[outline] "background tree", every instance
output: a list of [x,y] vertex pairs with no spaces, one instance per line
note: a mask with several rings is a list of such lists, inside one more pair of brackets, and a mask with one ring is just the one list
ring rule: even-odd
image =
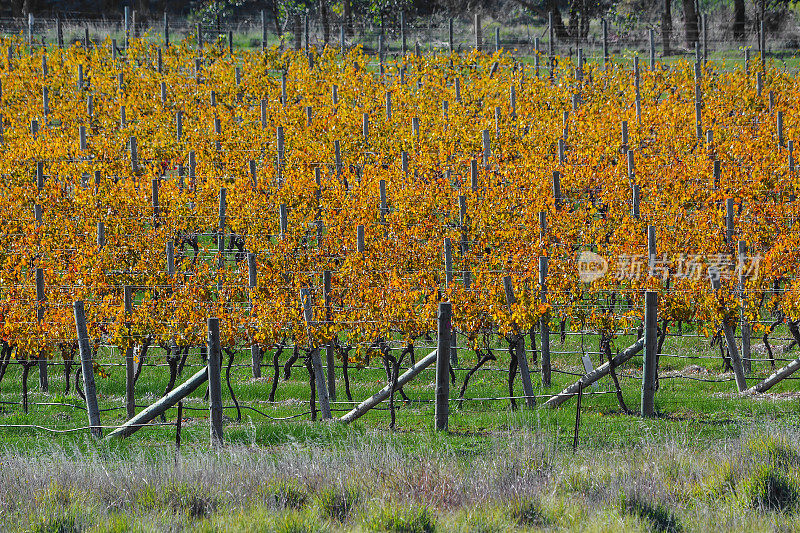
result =
[[744,41],[745,35],[746,19],[745,4],[744,0],[734,0],[734,14],[733,35],[735,40],[740,42]]
[[682,0],[685,24],[685,36],[687,47],[692,48],[699,40],[699,33],[698,12],[695,4],[695,0]]

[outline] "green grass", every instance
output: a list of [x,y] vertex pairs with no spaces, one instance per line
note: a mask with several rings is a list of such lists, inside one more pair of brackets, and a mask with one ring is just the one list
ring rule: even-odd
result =
[[[758,398],[738,396],[730,374],[723,374],[718,348],[709,349],[707,338],[688,335],[668,338],[662,352],[682,357],[661,357],[655,418],[646,419],[621,413],[609,377],[583,396],[578,455],[571,455],[576,408],[574,399],[557,409],[511,410],[507,398],[452,402],[448,433],[433,431],[434,369],[427,370],[404,388],[413,403],[406,406],[397,395],[397,430],[391,432],[385,403],[350,426],[310,420],[307,369],[296,367],[287,381],[281,372],[275,404],[267,401],[273,369],[265,366],[262,379],[252,380],[248,351],[237,352],[231,381],[239,403],[262,412],[244,409],[238,422],[235,409],[225,409],[225,444],[236,458],[210,451],[208,413],[204,385],[185,400],[181,452],[174,451],[176,409],[167,412],[167,425],[154,424],[123,440],[95,442],[86,431],[52,434],[39,429],[2,427],[6,425],[37,425],[64,430],[89,425],[83,401],[72,391],[65,395],[59,366],[50,367],[50,393],[39,392],[37,370],[30,374],[30,413],[22,414],[20,368],[12,362],[0,386],[1,463],[46,470],[31,485],[31,499],[10,515],[21,530],[78,531],[101,524],[109,531],[160,530],[172,523],[201,530],[257,531],[266,519],[273,531],[312,531],[345,529],[411,531],[491,531],[559,529],[691,531],[713,523],[733,507],[739,514],[722,529],[752,528],[772,519],[793,528],[799,481],[800,436],[788,430],[800,423],[800,403],[777,395]],[[103,425],[113,426],[124,422],[124,397],[124,367],[108,364],[122,360],[118,352],[104,349],[97,356],[105,376],[96,377]],[[152,466],[121,503],[110,496],[117,489],[89,490],[78,482],[65,482],[61,471],[109,472],[110,480],[139,464]],[[554,370],[581,373],[580,353],[588,352],[595,366],[600,365],[596,335],[568,335],[562,344],[556,331],[551,335]],[[499,361],[472,376],[466,398],[506,398],[508,352],[498,345]],[[371,367],[349,371],[355,404],[385,385],[385,371],[375,359]],[[136,387],[137,404],[144,406],[159,398],[168,381],[166,366],[146,366]],[[634,412],[639,408],[642,359],[637,356],[619,370],[625,401]],[[535,392],[543,396],[558,392],[576,376],[554,371],[552,387],[542,387],[536,364],[532,366]],[[236,454],[255,454],[268,472],[255,481]],[[453,400],[475,354],[460,350]],[[493,480],[502,488],[479,498],[463,487]],[[337,367],[337,416],[353,406],[345,400],[341,369]],[[749,384],[771,373],[769,361],[755,361]],[[199,355],[193,353],[179,383],[199,368]],[[783,393],[797,390],[796,380],[786,380],[769,392]],[[232,478],[211,486],[206,481],[230,469]],[[188,461],[194,473],[165,476]],[[163,352],[157,349],[148,354],[148,363],[163,363]],[[633,343],[631,335],[616,339],[615,350]],[[773,345],[785,344],[786,331],[773,333]],[[233,405],[223,382],[224,405]],[[514,394],[522,394],[517,377]]]
[[[800,419],[800,404],[793,401],[738,396],[731,374],[721,374],[722,362],[704,337],[669,338],[661,351],[681,357],[662,357],[660,363],[660,387],[656,394],[657,417],[645,421],[621,413],[610,378],[601,379],[597,389],[589,388],[583,398],[580,443],[589,447],[640,442],[650,433],[685,435],[707,441],[736,437],[753,421],[770,420],[791,424]],[[262,379],[252,380],[248,350],[235,355],[232,382],[237,399],[242,406],[242,420],[238,422],[226,384],[222,383],[226,418],[225,437],[228,442],[266,446],[341,438],[348,430],[336,424],[310,424],[308,373],[304,367],[294,367],[290,380],[284,380],[282,367],[275,403],[266,401],[272,385],[273,368],[264,366]],[[508,397],[506,350],[497,347],[500,360],[472,376],[463,405],[455,400],[468,367],[476,362],[474,353],[463,351],[459,354],[461,369],[456,371],[456,384],[451,386],[450,439],[467,447],[478,446],[495,431],[521,424],[551,432],[571,432],[574,425],[574,400],[557,409],[511,410],[508,399],[486,399]],[[70,394],[64,395],[64,380],[60,366],[50,366],[50,393],[38,392],[38,371],[32,370],[29,379],[30,413],[21,413],[21,368],[12,362],[0,386],[0,419],[0,425],[39,425],[62,430],[88,425],[84,402],[74,394],[74,372]],[[433,366],[404,388],[412,403],[408,405],[396,394],[397,427],[413,443],[417,434],[430,431],[433,423]],[[113,426],[124,422],[124,367],[109,364],[123,361],[119,353],[105,349],[98,354],[99,365],[108,376],[96,378],[103,425]],[[337,402],[332,405],[338,416],[385,385],[385,372],[377,359],[369,369],[350,369],[353,403],[346,401],[341,368],[337,368]],[[563,345],[556,334],[552,336],[553,369],[581,373],[580,352],[588,352],[595,366],[601,364],[595,335],[568,335]],[[208,442],[207,404],[203,399],[206,389],[203,385],[185,400],[182,442],[189,445]],[[146,406],[159,397],[167,385],[168,373],[161,350],[155,349],[148,354],[148,362],[163,366],[145,366],[136,388],[137,405]],[[51,435],[36,429],[0,427],[8,445],[23,449],[41,441],[82,442],[86,432]],[[155,425],[141,430],[131,439],[110,446],[146,445],[167,446],[174,440],[175,408],[167,414],[168,426]],[[619,372],[626,404],[632,411],[639,411],[642,357],[635,357]],[[540,402],[576,379],[574,375],[554,371],[552,387],[542,387],[537,366],[533,366],[534,389]],[[386,402],[359,420],[357,428],[387,428],[389,420]],[[753,362],[753,374],[747,378],[750,385],[772,372],[769,362]],[[200,368],[199,355],[192,353],[179,383]],[[769,393],[796,391],[796,380],[785,380]],[[632,343],[633,336],[617,338],[618,350]],[[519,376],[515,382],[515,395],[522,394]],[[275,418],[298,417],[277,422],[263,415]],[[263,361],[271,362],[271,354],[266,353]],[[285,351],[280,366],[289,357]]]

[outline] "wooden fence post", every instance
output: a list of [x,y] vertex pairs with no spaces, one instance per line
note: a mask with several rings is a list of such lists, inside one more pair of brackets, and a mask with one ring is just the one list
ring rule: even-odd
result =
[[[336,394],[334,341],[326,343],[326,363],[329,401],[336,402]],[[327,270],[323,272],[323,293],[325,308],[325,317],[326,323],[332,323],[332,318],[331,287],[332,283],[332,275],[331,271]]]
[[126,371],[126,391],[125,395],[126,413],[129,420],[135,416],[135,375],[133,347],[130,331],[130,318],[133,312],[133,290],[131,286],[126,285],[124,288],[124,309],[126,317],[129,340],[127,344],[125,357]]
[[169,24],[168,15],[166,10],[163,15],[163,34],[164,42],[165,46],[169,47],[170,43]]
[[448,37],[449,51],[451,55],[454,50],[454,21],[451,16],[448,20]]
[[474,26],[475,46],[476,51],[482,51],[482,34],[481,19],[481,15],[476,13],[474,17]]
[[449,410],[450,361],[449,354],[451,342],[450,337],[452,326],[452,306],[450,302],[440,302],[438,314],[438,333],[436,359],[435,426],[438,431],[446,430],[448,426]]
[[641,417],[652,417],[654,414],[654,397],[656,385],[657,367],[657,347],[658,343],[657,326],[657,310],[658,294],[654,291],[645,291],[645,303],[644,320],[645,324],[644,337],[644,355],[642,385],[641,402]]
[[74,302],[73,306],[77,337],[81,361],[81,368],[84,385],[84,393],[86,400],[88,417],[92,435],[96,438],[102,437],[102,433],[99,410],[97,402],[96,388],[94,376],[94,371],[92,362],[93,358],[92,349],[89,341],[85,317],[84,301],[79,300]]
[[262,50],[266,48],[268,39],[267,30],[267,16],[265,10],[261,10],[261,42]]
[[405,57],[407,50],[407,41],[405,19],[405,14],[401,10],[400,17],[400,22],[401,44],[401,52],[403,57]]
[[219,323],[219,318],[208,318],[207,324],[208,328],[208,338],[207,342],[208,352],[208,370],[209,392],[210,416],[210,438],[212,446],[218,446],[222,445],[223,439],[223,430],[222,421],[223,413],[221,385],[221,345]]
[[[40,326],[44,318],[44,304],[45,298],[44,281],[43,268],[36,268],[35,273],[37,312],[37,321]],[[49,388],[48,383],[48,372],[46,355],[43,350],[40,350],[38,356],[39,380],[40,389],[44,392],[48,392]]]
[[[252,343],[251,348],[252,370],[253,378],[261,378],[261,359],[262,361],[261,349],[257,343]],[[255,254],[251,253],[247,253],[248,277],[248,286],[251,291],[257,287],[257,276],[256,259]],[[249,300],[250,309],[252,310],[252,295]]]
[[742,359],[743,371],[747,374],[751,373],[752,369],[751,360],[751,327],[746,316],[746,303],[744,267],[746,259],[747,249],[746,243],[740,239],[737,244],[737,248],[739,279],[738,280],[741,304],[740,307],[740,324],[742,340]]
[[[542,317],[540,322],[541,334],[541,363],[542,385],[548,388],[551,384],[550,342],[549,337],[550,332],[549,323],[549,313]],[[547,304],[547,280],[549,259],[546,255],[539,258],[539,282],[541,294],[541,300],[543,304]],[[546,222],[546,218],[542,218],[542,220]]]

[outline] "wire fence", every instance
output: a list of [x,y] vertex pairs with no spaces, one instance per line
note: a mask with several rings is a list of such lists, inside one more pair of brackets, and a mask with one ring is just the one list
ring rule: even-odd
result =
[[[445,159],[431,166],[430,158],[440,159],[432,138],[419,143],[408,151],[395,148],[385,153],[386,163],[371,158],[382,155],[380,151],[356,146],[336,150],[326,159],[318,154],[305,158],[301,151],[284,150],[280,134],[275,137],[256,116],[256,103],[265,102],[274,116],[289,116],[297,134],[307,135],[312,120],[295,119],[289,115],[298,105],[287,105],[286,88],[278,100],[269,101],[254,96],[238,99],[234,105],[250,115],[241,118],[242,128],[225,130],[242,133],[248,128],[259,132],[249,146],[243,141],[222,147],[223,135],[216,116],[214,123],[216,139],[209,137],[177,147],[159,148],[170,154],[161,158],[150,156],[136,159],[134,137],[125,144],[120,130],[127,127],[124,119],[117,123],[116,116],[124,93],[121,81],[119,90],[109,85],[95,93],[98,102],[114,102],[96,115],[87,110],[87,117],[51,125],[45,113],[42,130],[27,130],[28,123],[15,115],[6,120],[5,140],[11,145],[21,147],[39,144],[49,149],[35,156],[26,155],[21,158],[4,154],[8,165],[4,185],[25,207],[23,216],[18,210],[3,216],[3,239],[8,245],[3,251],[3,260],[14,266],[0,288],[4,310],[14,318],[6,323],[31,336],[42,335],[42,322],[60,320],[61,328],[48,332],[46,344],[68,344],[66,354],[75,341],[69,310],[78,294],[89,306],[107,313],[92,322],[92,337],[96,348],[106,355],[113,347],[110,331],[125,319],[117,311],[123,307],[123,285],[149,295],[151,299],[131,302],[129,315],[139,314],[154,304],[161,313],[148,317],[148,332],[135,335],[138,342],[157,329],[159,338],[148,341],[159,347],[166,346],[163,352],[152,351],[150,359],[163,357],[168,349],[174,360],[179,339],[181,349],[197,349],[199,343],[185,340],[187,319],[174,316],[189,307],[202,313],[214,312],[236,314],[241,320],[237,322],[230,349],[239,350],[248,346],[241,339],[246,331],[271,329],[286,334],[285,351],[299,350],[307,357],[309,343],[289,339],[293,335],[301,336],[314,320],[305,318],[305,326],[299,312],[302,306],[313,316],[324,317],[330,312],[336,319],[320,318],[316,326],[335,325],[348,332],[389,324],[383,346],[376,346],[376,339],[355,335],[346,341],[347,348],[396,356],[407,347],[409,340],[401,334],[412,328],[417,350],[433,350],[437,321],[430,307],[421,311],[422,304],[441,300],[446,291],[464,288],[463,297],[503,306],[500,280],[506,276],[513,277],[518,292],[534,299],[538,298],[536,275],[543,271],[528,256],[560,257],[564,264],[572,264],[572,256],[578,249],[594,247],[598,242],[582,236],[581,231],[593,221],[601,220],[602,193],[626,212],[634,206],[626,191],[618,193],[620,181],[627,188],[631,170],[615,169],[593,187],[564,186],[564,194],[556,192],[556,178],[547,176],[552,168],[571,169],[577,175],[591,169],[590,164],[568,154],[586,152],[594,143],[564,133],[545,155],[539,154],[544,170],[537,170],[533,179],[519,179],[531,169],[516,159],[532,156],[526,150],[523,129],[535,126],[536,119],[519,118],[509,109],[500,114],[512,118],[507,121],[495,120],[494,138],[490,129],[483,130],[483,139],[490,139],[495,149],[485,140],[482,151],[477,140],[474,147],[452,150]],[[691,209],[675,215],[674,222],[663,216],[659,196],[638,217],[642,226],[658,222],[669,232],[679,232],[679,221],[684,231],[701,226],[709,228],[698,248],[729,258],[737,231],[760,229],[759,234],[772,232],[791,233],[797,218],[791,202],[764,215],[756,210],[777,194],[793,195],[793,146],[786,143],[769,129],[774,123],[774,94],[770,91],[769,109],[752,122],[758,133],[753,135],[772,147],[761,160],[742,165],[738,170],[747,177],[727,177],[732,197],[747,184],[759,183],[751,173],[765,167],[770,176],[783,176],[787,182],[750,196],[750,201],[718,198],[709,201],[706,209]],[[553,342],[551,354],[562,359],[550,371],[565,376],[580,377],[590,372],[583,356],[600,363],[607,352],[594,350],[596,333],[583,327],[582,317],[595,310],[603,311],[616,324],[612,329],[615,335],[639,335],[641,320],[640,298],[642,286],[619,279],[617,286],[583,293],[577,298],[572,291],[556,288],[548,292],[551,321],[546,327],[562,328],[563,338],[573,344],[559,350]],[[777,278],[777,285],[735,286],[731,275],[725,294],[732,300],[761,296],[757,317],[750,321],[750,326],[773,327],[775,318],[763,304],[764,299],[791,293],[793,277]],[[500,208],[486,218],[483,229],[470,228],[466,215],[480,214],[474,203],[466,210],[467,202],[479,202],[492,194],[501,194],[506,203],[522,202],[540,195],[536,209]],[[492,325],[471,330],[469,334],[484,333],[493,339],[485,348],[506,351],[509,337],[528,334],[530,347],[516,353],[530,359],[533,372],[543,372],[532,345],[537,336],[535,331],[507,333],[490,321]],[[394,295],[416,294],[408,313],[413,316],[413,328],[404,323],[405,317],[386,318],[392,308],[379,299],[369,300],[347,299],[347,295],[359,290],[388,299]],[[674,148],[655,149],[649,152],[645,148],[635,151],[640,159],[639,178],[650,178],[656,192],[663,173],[672,166],[668,161],[647,168],[647,157],[655,159],[671,153]],[[98,157],[63,157],[50,155],[70,139],[76,142],[74,128],[78,123],[95,127],[88,146],[84,137],[80,152],[94,152]],[[295,183],[302,186],[303,200],[289,205],[275,200],[284,191],[282,175],[309,175],[318,170],[317,181],[297,179]],[[284,316],[268,315],[251,320],[250,312],[258,303],[258,265],[262,268],[261,275],[273,276],[260,289],[271,294],[270,304],[280,309]],[[80,253],[97,262],[87,272],[103,278],[102,283],[88,289],[84,279],[75,280],[73,260]],[[504,264],[505,255],[514,251],[506,247],[507,240],[492,237],[501,230],[515,232],[512,241],[529,243],[536,251]],[[717,357],[704,348],[703,355],[674,353],[668,348],[655,355],[666,361],[691,359],[726,364],[729,359],[723,352]],[[369,261],[372,256],[393,252],[393,247],[405,249],[414,262],[403,270],[395,265]],[[710,177],[714,162],[704,151],[702,141],[687,135],[692,144],[685,157],[701,160]],[[698,293],[693,287],[664,285],[660,279],[660,292],[666,298],[690,299]],[[185,148],[210,154],[202,171],[192,168],[186,176],[181,166],[193,157],[184,157]],[[257,252],[246,251],[243,239],[238,250],[236,227],[252,227],[267,218],[272,222],[259,226],[259,233],[248,235],[248,246],[262,246]],[[719,371],[713,378],[687,374],[665,375],[665,379],[727,383],[734,379]],[[252,188],[240,187],[231,197],[239,205],[225,215],[225,186],[246,184],[249,177],[254,183]],[[159,112],[143,111],[136,126],[141,132],[167,129],[163,121],[149,131],[146,117],[163,116],[164,97]],[[476,347],[468,345],[466,331],[457,327],[451,352],[470,352]],[[787,360],[782,346],[777,357],[745,355],[745,361],[764,366]],[[517,396],[511,394],[465,398],[467,402],[492,402],[528,399],[533,395]],[[648,237],[626,245],[625,251],[652,257],[648,230]],[[703,326],[711,328],[711,336],[719,339],[719,324],[686,320],[684,325],[696,332]],[[88,219],[72,210],[61,212],[56,207],[63,199],[76,209],[84,202],[90,206]],[[421,213],[414,206],[436,195],[431,192],[437,186],[443,192],[438,203]],[[45,258],[52,263],[41,283],[34,276],[35,263]],[[398,186],[381,192],[374,177],[380,175],[397,180]],[[555,214],[550,233],[540,217],[530,216],[522,223],[516,216],[536,214]],[[181,291],[192,297],[191,291],[202,291],[204,296],[178,302],[170,301],[170,295]],[[268,199],[270,212],[251,213],[246,204],[259,204],[258,198]],[[450,258],[455,264],[450,264],[440,256],[446,247],[440,238],[446,235],[455,251]],[[753,239],[751,253],[763,253],[772,245],[771,241]],[[106,133],[115,135],[115,148],[96,149]],[[102,214],[118,209],[128,210],[105,219],[122,229],[102,226]],[[120,180],[109,171],[109,166],[126,167],[133,164],[133,172],[124,171]],[[441,135],[451,126],[449,116],[441,118],[441,130],[434,130],[433,137]],[[502,87],[504,102],[510,88],[522,87],[515,78]],[[492,365],[479,371],[512,374],[512,370]],[[190,366],[204,367],[201,354],[193,351]],[[533,328],[538,328],[539,355],[544,341],[541,330],[546,326],[537,320]],[[143,363],[146,368],[174,368],[174,361],[154,364]],[[130,204],[124,209],[118,195],[121,190],[130,195]],[[780,102],[789,117],[790,99],[779,92]],[[248,176],[239,163],[251,160],[254,173]],[[87,88],[80,82],[73,90],[83,100]],[[161,168],[166,159],[168,166],[181,161],[175,172],[166,172]],[[278,419],[254,406],[240,405],[271,419]],[[621,377],[641,381],[641,375],[621,371]],[[797,340],[776,334],[771,338],[774,343]],[[36,93],[36,111],[24,111],[40,119],[39,97]],[[182,230],[190,242],[177,242],[174,235]],[[24,195],[12,190],[17,181],[25,184]],[[741,126],[731,123],[715,131],[734,131]],[[738,223],[734,229],[719,216],[725,205],[727,221]],[[700,337],[697,332],[677,337],[697,341]],[[400,283],[388,287],[385,281],[391,274]],[[455,372],[469,372],[476,367],[454,366]],[[191,123],[196,131],[209,127],[210,123]],[[71,75],[62,73],[65,85],[74,86]],[[189,328],[196,334],[203,326],[196,320]],[[314,298],[307,307],[301,301],[303,293]],[[279,272],[283,266],[276,261],[288,261],[290,272]],[[420,395],[419,404],[435,401],[428,395]],[[236,157],[238,167],[225,161],[224,155]],[[148,102],[158,102],[154,92],[141,100]],[[729,120],[732,114],[719,112],[719,121]],[[5,364],[10,363],[11,353],[4,345]],[[327,272],[333,280],[326,289],[323,279]],[[97,74],[92,90],[105,82]],[[343,366],[330,365],[329,372],[344,371]],[[122,365],[118,358],[108,360],[108,366]],[[128,332],[118,338],[128,342],[134,337]],[[258,262],[257,268],[250,270],[250,256]],[[682,183],[704,183],[702,178],[694,178]],[[304,406],[301,412],[288,418],[308,416]],[[141,71],[157,71],[147,66],[135,65]],[[580,330],[572,333],[564,330],[567,324]],[[381,368],[367,367],[364,371],[381,373]],[[42,216],[40,200],[50,209]],[[45,367],[70,363],[49,361]],[[254,188],[261,196],[247,199]],[[98,355],[95,360],[102,366],[107,360]],[[17,351],[16,360],[30,363]],[[263,348],[270,351],[275,344],[265,342]],[[142,178],[143,174],[154,177],[150,183]],[[503,141],[508,141],[513,148],[505,150]],[[567,106],[564,121],[566,126],[570,110]],[[348,219],[338,217],[348,213],[356,214]],[[579,115],[574,98],[572,112]],[[469,281],[474,274],[476,283],[470,287]],[[338,283],[339,279],[347,276],[348,283]],[[505,304],[511,307],[507,290]],[[459,320],[462,308],[454,310]],[[256,281],[245,279],[255,273]],[[550,394],[541,394],[536,399],[547,398]],[[132,255],[134,266],[126,264]],[[750,84],[752,75],[743,76]],[[581,80],[569,79],[578,86]],[[250,366],[237,363],[234,368]],[[582,362],[586,373],[579,372]],[[217,207],[220,223],[216,225]],[[369,182],[368,172],[375,173]],[[365,142],[369,131],[365,126]],[[473,115],[462,122],[474,120]],[[412,117],[411,132],[415,130]],[[37,187],[32,186],[35,175]],[[391,50],[391,42],[384,50]]]
[[613,17],[589,25],[588,31],[578,37],[556,37],[545,22],[505,26],[498,21],[483,22],[479,19],[431,17],[402,23],[396,19],[382,24],[369,19],[355,20],[348,24],[338,19],[324,25],[320,19],[298,15],[278,24],[267,14],[230,18],[214,23],[195,22],[185,18],[150,17],[137,21],[132,11],[126,19],[123,15],[116,20],[79,15],[63,18],[0,18],[0,35],[21,35],[34,44],[59,42],[58,32],[61,27],[61,40],[67,44],[91,42],[100,43],[111,37],[122,50],[128,39],[143,36],[164,42],[193,42],[235,44],[235,48],[257,48],[277,46],[283,49],[321,49],[327,46],[339,49],[361,46],[367,53],[389,59],[404,53],[453,51],[463,53],[476,49],[489,52],[500,51],[522,58],[538,55],[575,57],[580,51],[586,60],[601,61],[607,56],[630,59],[634,55],[646,56],[651,53],[660,60],[667,57],[694,56],[743,60],[745,53],[759,54],[763,49],[765,56],[779,59],[795,55],[800,43],[800,26],[788,16],[780,30],[770,33],[756,22],[747,25],[738,38],[732,38],[730,23],[716,14],[711,22],[700,16],[697,33],[686,32],[678,20],[669,31],[669,46],[665,55],[664,38],[660,25],[647,22],[620,21]]

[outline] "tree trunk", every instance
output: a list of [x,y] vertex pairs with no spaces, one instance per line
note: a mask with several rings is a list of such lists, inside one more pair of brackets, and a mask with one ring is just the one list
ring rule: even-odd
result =
[[327,0],[319,0],[319,7],[322,27],[323,29],[323,43],[328,44],[330,40],[330,25],[328,13],[328,9]]
[[270,4],[271,6],[271,10],[275,24],[276,32],[279,39],[282,37],[282,30],[280,22],[279,17],[278,5],[277,0],[273,0]]
[[746,16],[744,0],[734,0],[734,18],[733,29],[734,41],[743,42],[745,38]]
[[[569,34],[572,39],[577,50],[579,43],[579,17],[578,13],[579,5],[580,0],[571,0],[570,4],[569,17]],[[555,25],[555,18],[554,20],[554,27]]]
[[343,0],[343,22],[345,26],[345,32],[347,36],[352,36],[352,13],[351,4],[350,0]]
[[294,50],[300,50],[302,46],[302,21],[300,15],[293,15],[293,23],[294,43]]
[[547,9],[552,15],[553,27],[556,38],[560,40],[568,40],[569,35],[563,21],[557,0],[548,0],[547,5]]
[[692,48],[698,42],[699,36],[698,16],[694,0],[682,0],[683,4],[685,23],[685,34],[687,47]]
[[23,15],[27,16],[30,12],[35,14],[38,8],[38,2],[35,0],[24,0],[22,8]]
[[663,50],[662,57],[666,57],[671,55],[671,39],[672,29],[671,0],[664,0],[662,16],[662,46]]

